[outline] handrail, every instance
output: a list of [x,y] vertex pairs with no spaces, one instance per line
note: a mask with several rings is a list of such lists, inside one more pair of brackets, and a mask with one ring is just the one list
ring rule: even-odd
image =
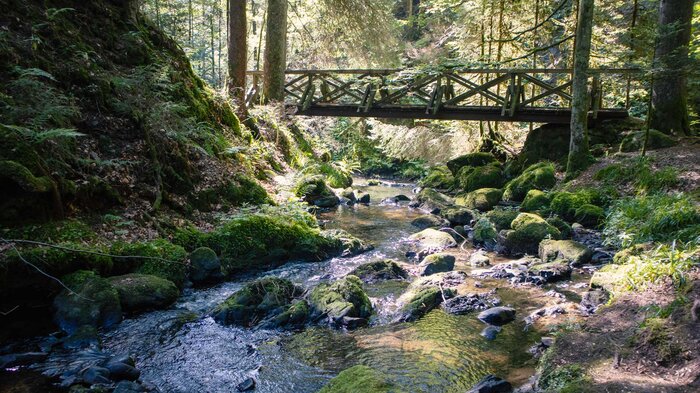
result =
[[[438,72],[445,74],[506,74],[513,73],[517,74],[524,73],[553,74],[572,74],[574,69],[528,68],[476,68],[478,69],[454,70],[443,70]],[[290,69],[285,71],[285,74],[292,75],[315,74],[346,74],[369,75],[384,75],[398,73],[411,69],[320,69],[316,70],[312,69]],[[589,73],[598,74],[632,74],[644,72],[638,68],[594,68],[588,70]],[[249,75],[264,75],[264,71],[260,70],[250,70],[245,72]]]

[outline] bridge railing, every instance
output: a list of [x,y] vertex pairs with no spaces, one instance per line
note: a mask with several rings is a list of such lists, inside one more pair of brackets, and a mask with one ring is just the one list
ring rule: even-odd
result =
[[[424,72],[395,69],[361,70],[288,70],[285,89],[287,105],[296,105],[300,114],[312,107],[353,107],[360,114],[369,112],[373,109],[424,109],[426,114],[435,115],[442,110],[479,109],[492,111],[498,109],[503,117],[513,117],[518,111],[537,110],[568,110],[571,106],[572,69],[474,69],[462,71]],[[641,78],[631,78],[639,72],[634,69],[591,69],[589,75],[590,108],[595,118],[599,111],[629,110],[631,89],[640,88]],[[260,82],[261,73],[252,72],[254,87]],[[253,94],[252,99],[259,97]]]

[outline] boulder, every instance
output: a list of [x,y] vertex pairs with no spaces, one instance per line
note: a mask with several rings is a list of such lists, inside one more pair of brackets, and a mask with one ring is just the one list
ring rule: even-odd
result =
[[125,380],[118,383],[112,393],[142,393],[148,391],[144,387],[135,382]]
[[221,268],[221,263],[217,255],[212,249],[205,247],[201,247],[194,250],[189,256],[190,262],[190,279],[194,285],[200,285],[220,282],[225,278]]
[[509,393],[513,392],[512,385],[508,382],[504,380],[493,375],[488,375],[481,380],[473,387],[466,393]]
[[527,212],[531,212],[536,211],[543,210],[548,208],[551,201],[549,194],[537,189],[533,189],[528,191],[521,205],[521,210]]
[[561,235],[558,229],[548,223],[543,219],[536,215],[528,213],[520,213],[511,224],[513,230],[509,231],[503,231],[499,236],[499,243],[508,250],[508,252],[514,255],[529,254],[537,254],[539,243],[543,240],[547,238],[559,239]]
[[420,229],[435,228],[445,227],[449,226],[449,222],[435,215],[430,214],[428,215],[423,215],[416,218],[410,224]]
[[465,192],[469,192],[485,188],[493,188],[498,189],[502,187],[504,183],[504,176],[500,164],[490,164],[485,166],[477,167],[466,166],[460,169],[457,177],[457,181],[461,190]]
[[179,291],[175,284],[168,280],[155,276],[135,273],[108,278],[110,282],[118,292],[120,301],[123,311],[131,313],[136,313],[151,310],[167,308],[175,302],[179,295]]
[[556,184],[555,169],[553,164],[548,162],[542,162],[530,166],[519,176],[509,182],[504,189],[503,199],[507,201],[523,201],[529,191],[534,189],[542,191],[551,189]]
[[236,386],[236,390],[239,392],[243,392],[250,391],[254,390],[256,386],[256,381],[252,378],[247,378],[247,379],[240,383]]
[[109,280],[105,279],[90,271],[78,271],[62,278],[62,282],[72,291],[65,289],[54,299],[53,305],[55,312],[53,317],[60,328],[70,334],[74,332],[81,326],[87,325],[97,328],[110,328],[122,320],[122,310],[118,293]]
[[590,281],[590,287],[594,289],[603,289],[608,292],[614,294],[625,288],[627,282],[626,277],[629,272],[635,267],[629,264],[625,265],[609,264],[604,266],[593,274]]
[[366,204],[370,204],[371,199],[370,194],[365,193],[357,199],[358,203],[368,205]]
[[561,239],[570,239],[573,234],[573,230],[571,226],[559,217],[556,216],[552,217],[546,218],[546,222],[559,230],[561,235]]
[[422,250],[429,250],[430,253],[439,252],[448,248],[457,246],[457,243],[451,235],[445,232],[429,228],[410,236],[409,240],[416,243],[417,246]]
[[399,194],[394,197],[394,199],[398,202],[407,202],[411,200],[409,197],[403,194]]
[[322,207],[331,207],[335,206],[339,203],[339,199],[328,185],[327,185],[324,177],[320,175],[315,175],[313,176],[304,176],[297,181],[293,191],[297,197],[301,198],[301,200],[315,206]]
[[591,262],[593,251],[583,244],[572,240],[558,240],[544,239],[539,245],[539,256],[543,261],[548,262],[560,259],[564,259],[570,261],[571,265],[575,267],[581,266]]
[[585,227],[592,228],[597,228],[604,222],[605,218],[605,211],[600,207],[590,204],[585,204],[580,206],[576,209],[574,213],[574,217],[575,221],[579,223]]
[[495,340],[498,334],[503,329],[499,326],[497,326],[489,325],[484,328],[480,334],[483,337],[488,341],[492,341]]
[[512,209],[495,209],[486,213],[485,216],[495,227],[496,231],[500,231],[506,229],[510,229],[512,221],[519,215],[519,211]]
[[350,274],[359,277],[364,283],[373,283],[378,281],[391,280],[399,280],[408,278],[408,273],[394,261],[388,259],[386,260],[381,260],[368,263],[359,266],[353,270]]
[[469,262],[472,267],[485,267],[490,265],[490,259],[486,253],[478,251],[470,255]]
[[420,191],[416,197],[413,205],[432,214],[437,214],[450,207],[454,206],[454,201],[452,198],[433,189],[425,188]]
[[362,281],[356,276],[351,275],[330,284],[324,283],[318,285],[311,293],[309,297],[309,302],[316,318],[326,317],[332,326],[342,326],[347,325],[347,318],[358,318],[362,319],[366,322],[373,312],[373,307],[368,297],[362,287]]
[[515,319],[515,309],[508,307],[498,306],[485,310],[478,314],[477,318],[483,322],[490,325],[501,326],[511,322]]
[[109,375],[112,380],[116,381],[127,380],[132,381],[136,381],[140,376],[141,372],[132,365],[116,360],[112,361],[109,361],[104,367],[109,370],[110,374]]
[[477,167],[498,163],[498,159],[490,153],[482,152],[477,152],[460,156],[451,160],[446,163],[446,166],[453,175],[456,175],[459,171],[461,169],[466,166]]
[[464,208],[455,207],[453,208],[448,208],[440,212],[440,216],[447,220],[451,226],[468,225],[476,218],[476,212],[470,209]]
[[429,255],[423,259],[419,266],[421,276],[428,276],[433,274],[451,271],[454,269],[456,259],[454,256],[446,254],[440,253]]
[[321,236],[327,239],[331,245],[328,250],[332,255],[336,255],[342,257],[349,257],[361,254],[374,249],[373,245],[358,238],[346,231],[341,229],[331,229],[329,230],[325,230],[321,232]]
[[420,180],[419,185],[424,188],[447,189],[451,189],[454,185],[454,180],[455,180],[453,175],[447,166],[436,166],[430,168],[427,175],[422,179]]
[[101,343],[98,331],[95,326],[89,325],[84,325],[79,327],[69,335],[61,340],[61,344],[64,349],[70,350],[92,348],[94,349],[99,348]]
[[313,201],[313,205],[320,208],[331,208],[336,206],[340,204],[340,198],[334,195],[332,196],[327,196],[318,198]]
[[417,320],[438,306],[443,302],[443,299],[448,299],[454,296],[456,292],[452,289],[441,289],[437,287],[427,287],[429,288],[424,288],[412,294],[401,308],[397,320],[401,322],[408,322]]
[[[620,145],[620,152],[630,152],[639,151],[643,148],[646,135],[646,131],[640,131],[631,133],[623,139]],[[649,130],[649,136],[647,146],[647,150],[652,150],[671,147],[677,145],[677,141],[665,134],[656,130]]]
[[294,306],[293,301],[304,293],[304,290],[288,280],[274,277],[267,277],[262,279],[251,282],[225,300],[214,309],[211,314],[215,321],[224,325],[234,324],[248,327],[262,322],[269,326],[269,321],[273,321],[280,315],[288,311]]
[[349,205],[351,205],[357,202],[357,197],[354,190],[352,188],[348,188],[342,191],[340,196],[346,199],[347,199]]
[[482,217],[475,224],[473,228],[473,241],[479,244],[483,244],[492,243],[496,241],[498,233],[495,227],[488,218]]
[[470,192],[457,195],[455,198],[455,202],[457,205],[466,207],[472,209],[476,209],[482,211],[486,211],[490,210],[500,202],[503,193],[500,189],[494,188],[481,188]]
[[541,277],[545,283],[548,283],[570,279],[572,270],[567,259],[557,259],[555,261],[537,264],[530,266],[528,272],[532,275]]
[[110,377],[110,371],[103,367],[95,366],[91,366],[83,370],[81,375],[83,380],[89,385],[98,384],[111,384],[112,382],[109,377]]

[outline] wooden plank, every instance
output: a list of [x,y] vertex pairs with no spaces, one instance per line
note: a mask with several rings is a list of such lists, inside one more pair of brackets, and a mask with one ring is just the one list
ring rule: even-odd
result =
[[508,75],[502,75],[483,84],[478,87],[466,92],[461,94],[445,103],[446,105],[450,105],[455,104],[475,95],[480,93],[480,92],[488,89],[499,84],[508,79]]
[[[479,94],[485,97],[494,101],[499,105],[503,105],[505,101],[505,98],[494,93],[487,89],[485,90],[481,90]],[[464,78],[460,76],[453,75],[455,82],[469,89],[478,88],[480,85],[474,82]]]
[[[561,96],[566,99],[570,102],[572,98],[567,94],[560,91],[567,88],[572,85],[572,81],[568,81],[568,82],[553,89],[545,91],[541,93],[534,97],[529,98],[521,103],[522,106],[535,102],[545,97],[555,94]],[[566,97],[564,96],[568,96],[568,100]]]
[[[554,94],[556,94],[565,99],[571,102],[572,96],[562,91],[556,86],[546,82],[540,80],[527,74],[523,74],[522,77],[534,84],[546,90],[546,91],[550,91]],[[556,90],[560,90],[559,91],[555,93]]]

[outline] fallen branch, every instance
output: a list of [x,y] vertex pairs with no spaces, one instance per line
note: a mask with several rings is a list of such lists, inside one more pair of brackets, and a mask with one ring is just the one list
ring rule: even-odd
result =
[[5,312],[1,311],[0,310],[0,315],[5,316],[6,316],[15,311],[19,308],[19,305],[17,305],[11,309],[10,310]]

